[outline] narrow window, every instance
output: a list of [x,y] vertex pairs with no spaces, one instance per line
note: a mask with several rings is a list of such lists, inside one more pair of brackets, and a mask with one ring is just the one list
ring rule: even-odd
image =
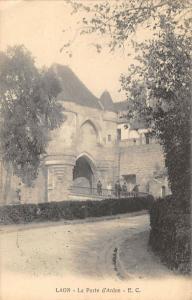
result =
[[145,134],[146,144],[149,144],[150,142],[149,134],[147,133]]
[[117,140],[120,141],[121,139],[121,129],[117,129]]
[[108,135],[108,142],[111,142],[111,135]]
[[161,188],[161,195],[163,199],[166,195],[166,188],[167,187],[163,186]]

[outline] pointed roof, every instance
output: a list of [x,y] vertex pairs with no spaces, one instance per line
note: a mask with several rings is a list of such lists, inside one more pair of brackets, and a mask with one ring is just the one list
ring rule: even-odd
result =
[[65,100],[69,102],[73,102],[80,105],[99,109],[102,109],[98,98],[92,94],[89,90],[84,84],[75,74],[68,66],[66,66],[58,64],[53,64],[52,68],[54,72],[57,76],[59,80],[61,85],[62,91],[58,96],[58,97],[61,101]]
[[115,110],[114,105],[112,98],[110,94],[106,89],[102,94],[100,98],[100,101],[104,109],[109,111],[113,111]]

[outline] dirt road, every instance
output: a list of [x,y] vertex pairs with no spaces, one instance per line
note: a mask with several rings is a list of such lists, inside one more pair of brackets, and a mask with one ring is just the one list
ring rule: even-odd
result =
[[57,226],[51,226],[39,228],[34,228],[7,233],[2,235],[1,240],[2,270],[24,273],[34,275],[51,275],[64,276],[80,274],[84,276],[102,278],[110,276],[116,277],[113,261],[113,253],[115,248],[119,248],[121,243],[127,238],[132,236],[137,233],[146,231],[149,227],[148,222],[148,215],[142,215],[133,217],[123,216],[118,219],[112,220],[104,220],[100,222],[61,225],[61,223]]
[[[90,222],[83,221],[70,224],[64,224],[61,222],[57,224],[45,224],[38,229],[38,226],[26,227],[19,226],[18,230],[6,231],[1,231],[1,259],[2,289],[7,292],[5,284],[15,285],[13,291],[9,289],[9,298],[4,299],[10,299],[16,285],[20,286],[20,292],[24,292],[20,296],[19,300],[24,299],[30,299],[30,296],[22,298],[26,292],[25,288],[33,286],[32,281],[36,282],[36,286],[40,291],[44,285],[38,284],[46,279],[46,289],[49,289],[53,280],[60,281],[59,288],[68,286],[75,282],[75,292],[80,283],[87,280],[94,282],[94,287],[96,282],[102,282],[112,280],[118,284],[124,280],[136,279],[140,280],[145,279],[151,279],[160,276],[169,277],[173,275],[166,267],[162,265],[154,255],[147,250],[147,237],[149,229],[149,215],[131,216],[127,214],[115,219]],[[54,291],[58,285],[54,284]],[[62,294],[64,298],[57,299],[68,299]],[[90,299],[85,297],[81,299]]]

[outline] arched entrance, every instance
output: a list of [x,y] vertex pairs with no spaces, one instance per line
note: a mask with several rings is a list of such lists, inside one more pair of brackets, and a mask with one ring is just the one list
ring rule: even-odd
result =
[[94,171],[93,162],[85,155],[81,156],[76,160],[76,163],[73,170],[73,190],[75,193],[86,194],[92,194],[93,190],[94,182],[94,176],[95,178]]

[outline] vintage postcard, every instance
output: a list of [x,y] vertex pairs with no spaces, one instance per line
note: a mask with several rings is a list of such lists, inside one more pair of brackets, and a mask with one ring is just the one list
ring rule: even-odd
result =
[[0,0],[0,300],[76,300],[92,300],[96,299],[111,300],[188,300],[192,299],[191,268],[191,215],[190,204],[191,190],[190,186],[191,80],[191,3],[187,0],[141,0]]

